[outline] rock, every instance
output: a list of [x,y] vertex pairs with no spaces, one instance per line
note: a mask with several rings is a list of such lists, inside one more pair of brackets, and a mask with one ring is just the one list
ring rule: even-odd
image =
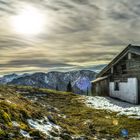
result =
[[65,140],[73,140],[71,136],[70,135],[66,133],[62,133],[61,135],[60,133],[60,137],[64,139]]
[[54,137],[59,137],[59,134],[53,131],[49,133],[51,134],[50,135]]
[[56,124],[56,122],[52,116],[50,115],[47,116],[47,117],[49,121],[55,124]]
[[96,129],[95,129],[93,124],[89,124],[89,128],[92,134],[96,134],[97,133]]
[[85,136],[82,136],[78,138],[73,139],[76,140],[87,140],[89,139]]
[[8,128],[8,127],[1,123],[0,124],[0,128],[4,130],[7,130]]
[[10,133],[8,134],[9,138],[13,138],[15,135],[16,134]]

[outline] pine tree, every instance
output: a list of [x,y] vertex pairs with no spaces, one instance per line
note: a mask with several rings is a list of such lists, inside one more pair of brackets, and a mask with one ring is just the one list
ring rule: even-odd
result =
[[70,80],[67,86],[67,92],[72,92],[72,86]]
[[56,90],[59,91],[58,85],[56,85]]
[[89,93],[88,87],[87,88],[87,97]]

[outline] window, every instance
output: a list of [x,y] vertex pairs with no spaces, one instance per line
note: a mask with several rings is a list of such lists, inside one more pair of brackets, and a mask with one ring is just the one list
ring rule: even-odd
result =
[[114,89],[115,91],[119,91],[119,82],[115,82],[114,85]]

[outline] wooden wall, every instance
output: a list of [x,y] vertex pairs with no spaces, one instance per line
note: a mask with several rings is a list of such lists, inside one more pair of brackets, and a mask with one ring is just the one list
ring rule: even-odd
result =
[[109,79],[105,79],[100,81],[99,81],[95,83],[92,83],[92,96],[109,96]]

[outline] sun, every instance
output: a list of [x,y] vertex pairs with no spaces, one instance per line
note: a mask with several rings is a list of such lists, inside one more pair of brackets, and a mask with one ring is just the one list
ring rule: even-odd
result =
[[42,15],[41,11],[34,7],[30,6],[25,6],[25,8],[19,12],[20,13],[12,17],[12,22],[13,30],[18,33],[26,35],[33,35],[41,33],[43,31],[45,22],[44,20],[45,18],[43,14]]

